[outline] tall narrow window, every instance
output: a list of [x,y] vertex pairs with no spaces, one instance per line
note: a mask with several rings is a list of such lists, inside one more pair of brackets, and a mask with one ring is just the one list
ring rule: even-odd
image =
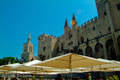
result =
[[58,46],[56,52],[58,53],[59,52],[59,48]]
[[70,40],[72,37],[72,35],[70,35],[69,38]]
[[111,31],[110,27],[108,27],[108,31]]
[[93,27],[93,31],[95,31],[95,27]]
[[46,48],[46,47],[44,47],[43,49],[45,52]]
[[117,9],[120,10],[120,3],[118,4],[117,5]]
[[84,38],[85,37],[81,36],[81,43],[84,43]]
[[108,13],[104,12],[104,16],[108,15],[106,14]]
[[61,45],[61,49],[63,52],[64,47],[63,49],[63,42]]

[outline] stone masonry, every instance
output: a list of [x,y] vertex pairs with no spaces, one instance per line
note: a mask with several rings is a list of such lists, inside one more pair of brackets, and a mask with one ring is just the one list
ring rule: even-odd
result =
[[79,26],[77,23],[77,21],[74,14],[73,13],[72,23],[71,21],[72,28],[70,28],[68,24],[67,19],[65,20],[64,33],[62,36],[58,37],[53,36],[45,34],[42,34],[42,35],[38,37],[38,58],[41,60],[49,59],[49,58],[57,56],[64,54],[70,53],[70,52],[82,55],[98,58],[102,58],[112,60],[120,60],[120,0],[96,0],[96,4],[98,13],[98,17],[96,17],[90,20]]

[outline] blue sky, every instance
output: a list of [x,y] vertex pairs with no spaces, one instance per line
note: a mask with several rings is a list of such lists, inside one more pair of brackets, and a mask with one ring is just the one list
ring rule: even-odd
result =
[[78,22],[78,25],[80,25],[94,17],[97,16],[97,12],[96,7],[95,0],[0,0],[0,58],[7,57],[11,56],[20,58],[23,51],[23,46],[27,41],[27,39],[29,35],[30,32],[31,34],[31,38],[32,42],[34,45],[34,54],[36,57],[38,50],[38,36],[39,36],[44,33],[51,35],[58,36],[62,36],[60,35],[64,34],[64,26],[65,20],[67,17],[69,25],[71,26],[70,24],[72,17],[73,13],[74,13]]

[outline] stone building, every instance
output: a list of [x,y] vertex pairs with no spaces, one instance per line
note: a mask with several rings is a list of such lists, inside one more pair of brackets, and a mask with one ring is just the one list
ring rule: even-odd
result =
[[38,57],[39,55],[38,59],[43,60],[50,58],[51,58],[55,49],[56,41],[57,43],[57,38],[54,36],[49,35],[45,34],[44,34],[39,37],[38,38],[39,42],[38,43],[38,53],[39,53]]
[[68,24],[67,19],[65,20],[64,33],[63,35],[59,37],[55,37],[50,35],[44,34],[38,37],[38,58],[42,60],[43,60],[60,55],[65,54],[70,52],[88,56],[98,58],[103,58],[113,60],[120,60],[120,0],[96,0],[96,4],[98,13],[98,17],[96,17],[90,20],[79,26],[75,17],[75,15],[73,15],[72,22],[71,21],[72,28],[70,28]]
[[32,43],[31,42],[31,38],[29,33],[29,37],[27,43],[24,44],[24,47],[23,52],[21,56],[21,60],[24,62],[26,62],[34,60],[33,51],[33,47],[34,47]]

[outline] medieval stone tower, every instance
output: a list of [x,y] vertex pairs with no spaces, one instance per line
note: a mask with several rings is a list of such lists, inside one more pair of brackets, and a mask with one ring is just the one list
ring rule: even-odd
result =
[[44,60],[47,59],[51,58],[53,53],[54,49],[57,39],[56,37],[45,34],[42,34],[42,35],[38,37],[38,59]]
[[98,17],[96,17],[90,20],[79,26],[75,17],[75,14],[73,14],[73,16],[71,24],[72,28],[68,25],[67,19],[65,20],[64,33],[62,36],[58,37],[56,37],[44,34],[39,37],[38,40],[39,40],[38,45],[38,57],[43,60],[46,59],[56,56],[69,53],[70,52],[82,55],[84,55],[97,58],[103,58],[113,60],[120,60],[120,0],[96,0],[96,4],[98,13]]
[[34,59],[33,52],[33,44],[31,42],[31,37],[29,33],[29,37],[27,43],[24,44],[24,47],[23,52],[21,56],[21,59],[25,62],[26,62],[30,61]]

